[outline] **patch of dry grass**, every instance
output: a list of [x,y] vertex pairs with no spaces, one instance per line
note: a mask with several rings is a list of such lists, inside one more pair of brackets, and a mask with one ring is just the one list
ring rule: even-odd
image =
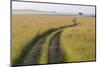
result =
[[66,56],[65,58],[67,59],[66,62],[70,62],[85,61],[89,61],[96,60],[95,57],[95,18],[93,17],[77,17],[78,26],[73,27],[69,28],[66,28],[62,34],[61,37],[61,47],[64,52],[65,52]]

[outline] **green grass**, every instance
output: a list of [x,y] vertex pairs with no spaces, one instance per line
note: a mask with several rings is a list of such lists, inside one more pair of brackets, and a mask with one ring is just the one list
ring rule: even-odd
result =
[[42,48],[41,53],[42,53],[40,57],[39,64],[47,64],[48,60],[48,48],[49,38],[51,37],[48,36],[45,43],[43,45],[42,43]]

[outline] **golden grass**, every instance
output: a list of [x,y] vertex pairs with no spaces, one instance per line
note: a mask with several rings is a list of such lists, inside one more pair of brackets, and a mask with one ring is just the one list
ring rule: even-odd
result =
[[79,24],[79,25],[74,27],[68,28],[66,28],[63,32],[61,36],[61,47],[64,52],[66,56],[65,58],[66,62],[70,62],[85,61],[91,61],[96,60],[95,57],[95,17],[77,17],[77,21]]
[[17,62],[15,61],[18,60],[18,57],[19,59],[22,53],[22,49],[24,49],[28,42],[37,35],[38,31],[40,34],[49,29],[56,28],[62,26],[69,25],[67,24],[72,24],[72,16],[54,16],[40,15],[12,15],[12,56],[13,62]]
[[[67,25],[71,25],[72,24],[72,20],[74,16],[55,16],[39,15],[12,15],[12,58],[14,63],[18,58],[19,58],[22,53],[22,48],[23,50],[29,41],[33,38],[37,35],[38,31],[40,34],[48,30],[49,29],[56,28]],[[77,16],[77,20],[79,24],[78,26],[64,29],[64,31],[61,36],[61,47],[64,52],[66,56],[65,59],[67,59],[66,62],[81,61],[86,61],[95,60],[95,18],[93,17],[88,17],[82,16],[84,17]],[[43,48],[42,53],[43,53],[41,58],[40,60],[40,64],[47,63],[46,61],[46,53],[48,52],[44,53],[43,54],[44,50]],[[46,48],[48,46],[42,46]],[[47,43],[48,42],[44,43],[47,44]],[[45,60],[42,59],[44,59],[45,57]]]

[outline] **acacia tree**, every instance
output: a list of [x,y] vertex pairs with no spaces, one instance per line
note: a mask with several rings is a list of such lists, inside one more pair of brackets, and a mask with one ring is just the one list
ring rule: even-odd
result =
[[77,13],[81,16],[84,14],[81,12]]

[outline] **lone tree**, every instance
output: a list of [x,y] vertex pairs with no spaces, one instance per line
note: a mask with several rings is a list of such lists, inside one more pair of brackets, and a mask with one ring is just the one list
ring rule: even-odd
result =
[[81,12],[77,13],[81,16],[84,14]]

